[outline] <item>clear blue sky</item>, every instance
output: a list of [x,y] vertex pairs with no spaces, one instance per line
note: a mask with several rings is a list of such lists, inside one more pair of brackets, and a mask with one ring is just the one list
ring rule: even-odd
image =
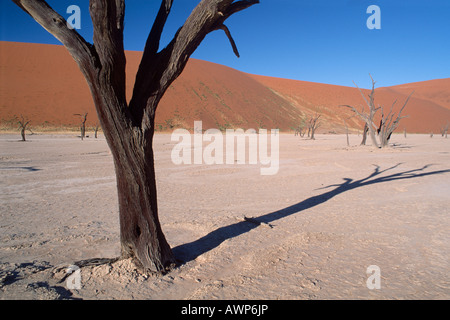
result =
[[[350,86],[355,82],[361,87],[366,88],[370,86],[369,72],[375,78],[378,86],[387,86],[411,82],[450,77],[450,0],[261,0],[259,4],[233,16],[227,22],[241,54],[241,58],[236,58],[223,31],[216,31],[208,36],[192,57],[225,65],[249,73],[293,79]],[[56,40],[9,0],[0,0],[0,40],[24,42],[59,44]],[[127,0],[125,46],[129,50],[142,50],[160,4],[160,0]],[[200,0],[175,0],[172,12],[165,29],[163,43],[166,44]],[[78,5],[81,9],[81,34],[91,43],[92,33],[87,0],[49,0],[49,4],[67,19],[71,15],[66,12],[68,5]],[[365,12],[369,5],[378,5],[381,10],[381,30],[369,30],[365,24],[370,15]]]

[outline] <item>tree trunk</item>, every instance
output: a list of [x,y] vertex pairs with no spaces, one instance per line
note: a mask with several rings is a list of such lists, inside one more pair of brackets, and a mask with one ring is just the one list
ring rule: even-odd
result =
[[86,125],[87,117],[88,113],[83,114],[85,115],[79,114],[73,114],[82,118],[80,128],[80,134],[81,140],[84,140],[86,133]]
[[120,237],[122,254],[123,258],[132,257],[137,265],[146,270],[155,271],[167,271],[175,261],[170,247],[166,240],[161,228],[158,216],[157,194],[152,146],[151,141],[144,141],[149,149],[145,155],[143,145],[133,145],[118,151],[118,146],[113,147],[114,160],[117,181],[120,221]]
[[27,125],[31,122],[29,121],[25,121],[24,117],[22,115],[21,120],[18,121],[19,125],[19,129],[21,130],[21,137],[23,142],[27,141],[26,140],[26,131]]
[[97,124],[94,130],[94,136],[96,140],[98,137],[99,124]]
[[368,131],[368,127],[367,123],[365,123],[363,131],[363,137],[360,145],[366,145],[367,135]]
[[80,130],[81,128],[80,132],[81,130],[80,135],[81,133],[81,140],[84,140],[85,136],[85,126],[86,125],[82,124]]
[[[321,116],[316,114],[316,115],[311,117],[309,124],[309,129],[311,133],[311,137],[310,138],[311,140],[315,140],[315,131],[319,128],[320,124],[318,121]],[[309,134],[308,132],[308,136],[309,138]]]
[[103,132],[110,148],[114,161],[117,185],[119,208],[121,254],[122,258],[132,258],[135,264],[145,272],[167,272],[175,263],[175,259],[161,228],[158,215],[157,192],[154,163],[153,145],[154,119],[152,118],[146,131],[137,126],[133,126],[131,121],[125,113],[107,112],[111,110],[117,110],[121,108],[117,103],[117,99],[110,95],[110,88],[104,88],[100,93],[93,89],[93,95],[102,128],[108,128]]
[[26,141],[25,132],[25,128],[24,126],[21,130],[21,133],[22,141]]
[[368,126],[369,135],[371,139],[373,146],[377,148],[381,148],[380,147],[378,143],[376,138],[375,131],[372,126]]

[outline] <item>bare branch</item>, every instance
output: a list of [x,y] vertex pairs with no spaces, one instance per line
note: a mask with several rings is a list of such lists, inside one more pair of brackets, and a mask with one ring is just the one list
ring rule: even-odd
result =
[[167,51],[163,53],[169,57],[168,62],[169,66],[173,65],[177,66],[176,70],[169,68],[163,78],[171,79],[177,76],[183,69],[189,57],[193,53],[203,40],[208,33],[219,29],[223,29],[224,22],[232,15],[253,5],[260,2],[257,0],[245,0],[234,2],[231,0],[217,0],[205,1],[200,2],[191,14],[177,34],[169,45]]
[[227,11],[226,12],[227,17],[228,17],[237,12],[244,10],[253,5],[259,3],[259,0],[240,0],[242,1],[237,1],[230,5]]
[[228,38],[233,49],[233,51],[238,58],[240,57],[240,55],[235,42],[227,26],[223,25],[220,28],[224,31]]
[[93,40],[101,65],[101,78],[108,78],[112,85],[113,94],[117,96],[124,108],[126,104],[126,90],[124,81],[126,74],[125,68],[126,62],[123,40],[124,21],[125,11],[125,0],[90,0],[90,4],[89,8],[94,30]]
[[340,105],[340,107],[347,107],[351,109],[352,111],[366,122],[368,121],[368,119],[367,115],[363,113],[358,111],[355,107],[348,105]]
[[357,85],[353,80],[353,82],[355,86],[359,91],[362,97],[368,106],[369,105],[370,105],[369,101],[367,100],[364,94],[361,89],[357,86]]
[[[149,55],[153,56],[157,53],[159,49],[161,36],[166,22],[172,8],[173,0],[162,0],[160,8],[151,30],[145,46],[144,52],[144,56]],[[143,61],[147,60],[143,57]]]

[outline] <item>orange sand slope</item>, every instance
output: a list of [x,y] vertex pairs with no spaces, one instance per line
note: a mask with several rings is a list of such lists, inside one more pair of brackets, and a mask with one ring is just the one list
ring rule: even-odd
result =
[[[157,129],[168,130],[175,127],[192,128],[195,120],[203,120],[203,128],[278,128],[288,130],[300,123],[300,118],[317,112],[322,114],[322,123],[321,132],[342,132],[344,125],[343,120],[351,115],[347,108],[338,107],[343,104],[362,106],[364,102],[356,88],[251,75],[220,65],[195,59],[191,59],[180,77],[172,84],[158,107],[156,121]],[[88,112],[88,125],[95,125],[98,121],[88,87],[77,66],[64,47],[51,45],[0,42],[0,121],[6,122],[19,115],[32,120],[33,125],[41,124],[53,126],[70,125],[78,125],[80,118],[73,115]],[[411,92],[415,92],[403,114],[410,116],[400,124],[399,130],[406,128],[408,132],[436,132],[450,120],[450,78],[376,89],[376,103],[384,105],[387,110],[397,98],[396,108],[400,107]],[[127,94],[130,99],[135,76],[141,56],[141,52],[127,52]],[[361,128],[361,122],[357,119],[346,120],[351,128]]]

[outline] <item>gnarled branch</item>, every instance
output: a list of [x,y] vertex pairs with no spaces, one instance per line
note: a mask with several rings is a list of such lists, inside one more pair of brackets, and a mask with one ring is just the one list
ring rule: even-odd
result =
[[220,26],[220,30],[221,28],[225,33],[228,38],[233,49],[233,51],[238,58],[240,57],[240,55],[235,42],[227,26],[223,24],[223,25]]

